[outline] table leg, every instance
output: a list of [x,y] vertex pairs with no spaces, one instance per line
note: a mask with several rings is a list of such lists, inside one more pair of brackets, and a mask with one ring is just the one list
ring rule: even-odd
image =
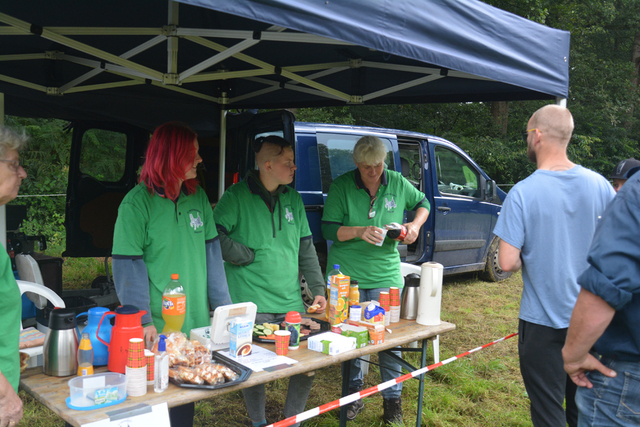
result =
[[[421,427],[421,419],[423,402],[425,374],[419,375],[419,395],[417,408],[417,412],[416,427]],[[429,340],[426,339],[422,340],[421,365],[421,368],[424,368],[426,365],[426,359],[428,344]]]
[[[342,363],[342,397],[343,397],[349,394],[349,382],[351,366],[351,361],[346,361]],[[343,405],[340,409],[340,418],[339,427],[346,427],[347,423],[347,407]]]

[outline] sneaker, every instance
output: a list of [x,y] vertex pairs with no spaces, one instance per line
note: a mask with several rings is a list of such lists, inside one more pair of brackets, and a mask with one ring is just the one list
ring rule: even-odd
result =
[[390,425],[391,423],[402,424],[403,422],[403,418],[401,402],[401,397],[396,399],[383,399],[383,411],[384,409],[383,417],[383,421],[385,425]]
[[361,398],[360,400],[355,401],[347,406],[347,420],[351,421],[355,419],[358,414],[363,410],[365,405]]

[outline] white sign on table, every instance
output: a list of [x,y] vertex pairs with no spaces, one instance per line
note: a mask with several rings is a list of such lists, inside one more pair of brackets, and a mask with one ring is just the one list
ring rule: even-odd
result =
[[99,421],[84,424],[80,427],[147,427],[151,425],[155,427],[171,427],[168,412],[168,404],[165,402],[160,404],[151,406],[144,404],[140,404],[129,408],[107,412],[109,418]]
[[253,345],[251,354],[247,356],[236,357],[230,356],[228,349],[223,350],[218,352],[251,369],[255,372],[259,372],[274,367],[284,365],[291,365],[299,362],[298,361],[284,356],[279,356],[274,352],[263,348],[259,346]]

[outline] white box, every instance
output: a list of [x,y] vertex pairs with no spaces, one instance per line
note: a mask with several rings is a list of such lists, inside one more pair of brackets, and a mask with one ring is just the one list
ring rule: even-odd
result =
[[327,332],[309,337],[307,341],[309,350],[321,352],[330,355],[336,355],[347,351],[356,349],[356,338],[352,337],[348,337],[332,332]]

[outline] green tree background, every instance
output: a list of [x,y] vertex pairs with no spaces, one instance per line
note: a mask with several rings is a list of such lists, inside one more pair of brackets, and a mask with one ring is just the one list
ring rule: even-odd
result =
[[[640,158],[640,126],[638,118],[640,55],[640,2],[636,0],[488,0],[489,4],[548,26],[571,31],[570,74],[570,91],[567,105],[573,113],[576,125],[572,142],[569,147],[570,159],[608,176],[617,162],[628,157]],[[460,146],[499,184],[514,184],[534,171],[535,166],[526,160],[526,149],[521,134],[531,113],[546,103],[538,101],[518,102],[464,103],[379,106],[345,106],[328,108],[295,110],[297,120],[304,121],[386,127],[427,133],[444,137]],[[21,190],[21,195],[66,193],[70,138],[63,121],[27,119],[7,117],[7,126],[25,129],[32,139],[30,147],[22,156],[30,174]],[[44,234],[52,244],[62,244],[65,197],[40,197],[36,198],[20,198],[13,203],[29,205],[28,218],[23,227],[27,234]]]

